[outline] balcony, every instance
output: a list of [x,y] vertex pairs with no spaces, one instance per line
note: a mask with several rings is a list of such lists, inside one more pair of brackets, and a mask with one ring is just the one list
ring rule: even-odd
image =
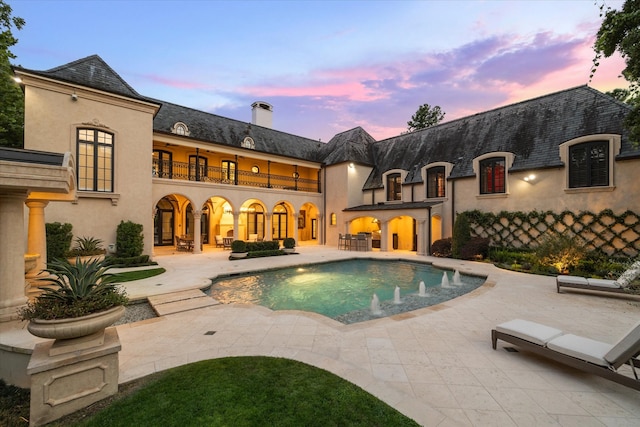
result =
[[184,162],[168,161],[153,159],[153,178],[206,182],[210,183],[274,189],[320,193],[320,184],[318,180],[306,179],[295,176],[286,176],[267,173],[256,173],[246,170],[229,169],[209,166],[196,168],[196,165]]

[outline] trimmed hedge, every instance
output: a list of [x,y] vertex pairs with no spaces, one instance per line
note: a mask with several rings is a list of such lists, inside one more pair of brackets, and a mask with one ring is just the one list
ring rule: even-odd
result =
[[55,259],[64,259],[66,254],[70,249],[71,243],[73,238],[72,229],[72,224],[68,223],[53,222],[53,223],[45,223],[46,234],[47,262],[51,262]]
[[279,249],[279,241],[264,241],[262,242],[248,242],[246,245],[246,250],[251,253],[252,252],[266,251],[275,250]]
[[107,256],[103,262],[106,265],[116,267],[131,267],[140,266],[157,265],[157,263],[150,261],[149,255],[139,255],[141,256],[127,257],[123,257]]

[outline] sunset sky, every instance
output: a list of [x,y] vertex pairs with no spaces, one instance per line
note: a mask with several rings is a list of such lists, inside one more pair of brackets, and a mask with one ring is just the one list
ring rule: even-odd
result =
[[[24,29],[14,32],[20,41],[12,50],[18,57],[11,62],[29,69],[46,70],[96,53],[140,94],[244,121],[251,121],[251,103],[260,99],[274,105],[274,129],[326,142],[337,133],[360,125],[378,140],[397,135],[406,130],[406,123],[421,104],[439,105],[446,114],[446,121],[564,89],[586,84],[604,92],[627,84],[619,75],[625,64],[620,57],[603,60],[594,80],[589,84],[594,38],[602,18],[593,0],[335,1],[157,1],[145,0],[111,1],[5,0],[13,9],[13,15],[27,20]],[[607,5],[619,10],[624,1],[605,0]]]

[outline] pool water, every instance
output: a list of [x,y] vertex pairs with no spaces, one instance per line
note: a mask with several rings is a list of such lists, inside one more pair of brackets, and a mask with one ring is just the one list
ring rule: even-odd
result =
[[[428,264],[395,260],[357,259],[263,271],[258,273],[222,278],[214,281],[209,291],[210,295],[222,303],[250,303],[264,306],[274,310],[298,310],[315,312],[345,323],[352,323],[413,310],[441,303],[471,291],[484,283],[485,277],[461,275],[461,284],[454,285],[453,272],[434,268]],[[371,302],[374,293],[379,297],[382,314],[372,315]],[[394,293],[396,285],[400,288],[400,305],[394,302]],[[418,296],[420,281],[425,282],[426,296]],[[442,287],[443,275],[446,271],[450,285]]]

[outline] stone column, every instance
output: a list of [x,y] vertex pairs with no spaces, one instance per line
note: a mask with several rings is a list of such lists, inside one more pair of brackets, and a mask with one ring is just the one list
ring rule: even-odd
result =
[[427,255],[427,242],[428,236],[426,224],[428,222],[425,220],[416,220],[417,224],[417,255]]
[[194,221],[194,246],[193,253],[196,254],[202,253],[201,246],[201,219],[202,213],[199,209],[192,212]]
[[239,211],[235,211],[234,210],[233,215],[234,225],[233,223],[234,237],[233,235],[234,240],[242,240],[244,239],[240,239],[239,232],[239,225],[240,213]]
[[[393,250],[392,246],[391,244],[390,246],[389,231],[389,221],[380,221],[381,235],[380,250],[383,251],[388,251]],[[389,247],[391,246],[391,250]]]
[[293,237],[297,243],[299,242],[298,233],[298,223],[299,213],[297,212],[295,212],[292,214],[293,218],[293,222],[294,224],[293,231],[294,229],[292,238]]
[[319,213],[318,212],[316,225],[317,229],[317,232],[316,239],[318,243],[322,245],[326,244],[325,237],[324,229],[323,214]]
[[28,237],[27,252],[30,254],[39,254],[40,256],[37,261],[35,268],[29,272],[29,277],[33,277],[46,268],[47,252],[46,242],[45,209],[49,202],[44,200],[27,200],[26,204],[29,209],[28,232]]
[[265,235],[263,240],[266,241],[272,241],[273,232],[272,215],[271,213],[265,213],[264,216],[265,217],[264,230]]
[[17,318],[16,309],[26,303],[25,288],[24,256],[25,252],[24,237],[24,206],[27,196],[27,191],[0,195],[0,252],[0,321],[8,321]]

